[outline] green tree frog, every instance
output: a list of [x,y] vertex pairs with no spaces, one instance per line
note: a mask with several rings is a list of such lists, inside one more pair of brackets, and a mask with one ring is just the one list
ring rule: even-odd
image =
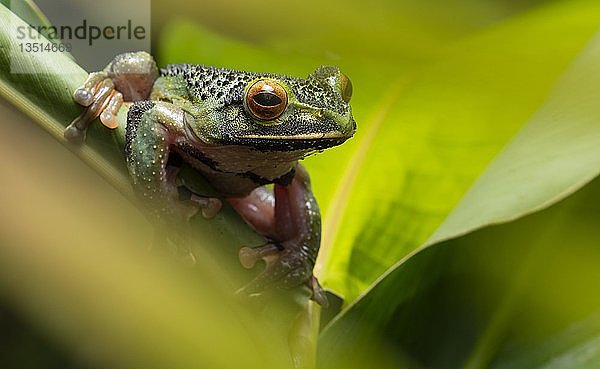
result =
[[152,56],[144,52],[119,54],[103,71],[92,73],[74,93],[74,100],[86,108],[67,128],[64,137],[75,143],[83,142],[88,125],[97,117],[109,128],[117,128],[117,113],[124,102],[129,106],[125,131],[124,151],[134,190],[158,218],[187,220],[199,210],[206,217],[210,217],[220,210],[221,200],[202,196],[177,185],[177,162],[185,161],[201,174],[256,232],[266,237],[266,245],[254,248],[243,247],[239,253],[241,264],[250,269],[261,258],[267,263],[264,271],[239,291],[245,294],[257,294],[268,288],[289,288],[306,283],[312,290],[312,299],[323,305],[327,299],[312,272],[320,245],[321,222],[319,208],[311,190],[308,172],[297,162],[309,155],[343,143],[355,133],[356,125],[349,103],[352,93],[351,81],[336,67],[326,66],[320,67],[306,78],[300,78],[188,64],[169,65],[159,70]]

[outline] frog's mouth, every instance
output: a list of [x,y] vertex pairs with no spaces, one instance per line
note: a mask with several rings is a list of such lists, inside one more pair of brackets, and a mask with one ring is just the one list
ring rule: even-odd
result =
[[303,122],[289,121],[284,124],[274,126],[256,127],[257,129],[249,130],[245,132],[237,132],[228,138],[229,143],[244,146],[249,146],[257,150],[264,151],[322,150],[342,144],[353,135],[356,129],[356,124],[351,114],[342,125],[337,121],[333,120],[323,121],[316,121],[304,120]]
[[243,146],[249,146],[257,150],[264,151],[282,151],[305,150],[324,150],[331,147],[340,145],[353,135],[337,131],[332,132],[316,133],[282,136],[275,136],[250,134],[236,137],[232,143]]

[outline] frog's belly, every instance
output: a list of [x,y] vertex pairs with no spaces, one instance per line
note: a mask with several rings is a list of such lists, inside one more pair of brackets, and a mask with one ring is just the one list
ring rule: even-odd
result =
[[291,181],[297,161],[309,153],[305,151],[279,152],[263,152],[240,146],[227,146],[205,147],[201,150],[184,142],[177,145],[176,150],[186,162],[202,173],[209,183],[225,197],[238,197],[245,196],[257,187],[271,183],[280,183],[285,184]]

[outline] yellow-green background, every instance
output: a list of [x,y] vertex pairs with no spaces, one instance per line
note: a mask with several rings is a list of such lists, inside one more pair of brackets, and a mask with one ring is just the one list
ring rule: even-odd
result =
[[[345,299],[344,310],[326,329],[319,343],[320,367],[399,367],[594,368],[600,365],[599,291],[598,258],[600,216],[597,180],[586,186],[600,172],[600,42],[596,35],[600,25],[600,3],[596,1],[336,1],[188,1],[153,2],[153,48],[159,63],[188,62],[305,76],[321,64],[337,64],[351,77],[354,86],[353,109],[359,128],[355,137],[342,146],[306,160],[324,216],[324,240],[316,271],[323,284]],[[7,102],[2,103],[0,161],[2,177],[0,232],[0,282],[7,330],[14,315],[33,334],[20,340],[8,334],[5,352],[20,352],[36,367],[61,367],[64,359],[96,367],[201,367],[278,366],[285,344],[237,324],[209,283],[200,283],[196,274],[143,252],[152,235],[145,221],[121,195]],[[49,102],[44,111],[63,120],[78,109],[52,100],[52,93],[28,91],[28,95]],[[218,235],[206,238],[218,243]]]

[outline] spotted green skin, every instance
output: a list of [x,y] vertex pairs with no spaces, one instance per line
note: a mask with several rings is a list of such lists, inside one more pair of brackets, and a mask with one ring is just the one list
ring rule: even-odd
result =
[[[129,109],[125,134],[125,151],[128,167],[135,190],[159,219],[189,219],[198,209],[179,198],[177,171],[168,163],[176,155],[200,172],[219,194],[233,206],[248,223],[267,238],[268,244],[259,250],[247,252],[242,264],[253,265],[255,259],[264,258],[267,262],[266,270],[243,290],[248,293],[258,292],[269,284],[288,288],[305,282],[313,289],[313,299],[323,304],[326,300],[312,272],[320,244],[321,225],[319,208],[311,189],[308,174],[297,162],[311,154],[342,143],[354,134],[356,127],[349,104],[344,97],[344,77],[337,67],[320,67],[306,78],[300,78],[187,64],[170,65],[158,71],[151,56],[143,52],[118,55],[107,68],[107,74],[124,97],[141,95],[140,91],[151,90],[147,98],[134,102]],[[251,85],[262,78],[278,83],[287,92],[287,105],[282,114],[270,121],[256,119],[244,105],[245,94]],[[254,190],[269,183],[275,185],[269,198],[258,196]],[[264,222],[263,214],[274,219]]]
[[[293,77],[245,72],[228,69],[186,64],[165,66],[160,72],[160,76],[154,83],[148,102],[137,102],[130,110],[126,132],[126,154],[131,175],[141,194],[151,199],[173,195],[173,190],[164,185],[167,178],[165,167],[169,152],[174,151],[195,168],[225,197],[243,197],[256,187],[271,183],[285,183],[290,181],[297,161],[317,151],[341,144],[353,134],[356,128],[350,106],[341,96],[341,73],[337,67],[320,67],[305,79]],[[281,84],[288,93],[288,106],[281,116],[270,122],[259,121],[246,111],[243,101],[245,91],[252,82],[262,78],[269,78]]]

